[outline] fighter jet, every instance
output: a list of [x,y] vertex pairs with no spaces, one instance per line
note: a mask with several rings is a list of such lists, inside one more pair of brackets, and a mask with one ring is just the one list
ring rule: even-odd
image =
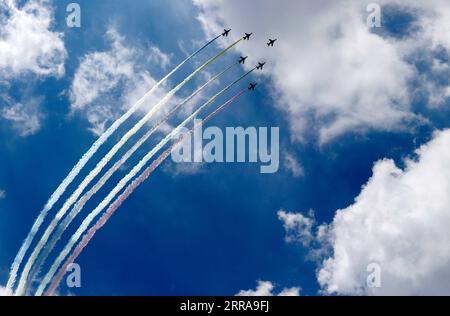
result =
[[266,62],[260,63],[262,62],[258,62],[258,64],[256,68],[257,69],[258,69],[262,70],[264,65],[266,64]]
[[250,36],[254,33],[245,33],[245,35],[243,39],[246,40],[250,40]]
[[248,88],[249,91],[254,91],[256,86],[257,86],[257,83],[250,83],[249,87]]
[[268,46],[272,46],[273,48],[275,41],[276,43],[277,39],[271,40],[273,39],[269,39],[269,42],[267,44]]
[[231,29],[226,30],[228,29],[224,29],[224,33],[223,31],[222,36],[227,37],[229,33],[231,30]]
[[248,57],[249,56],[242,57],[241,55],[239,62],[240,64],[244,64],[245,62]]

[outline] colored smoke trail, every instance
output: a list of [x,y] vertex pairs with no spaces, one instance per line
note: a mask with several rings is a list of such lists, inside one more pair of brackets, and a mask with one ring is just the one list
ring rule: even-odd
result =
[[33,251],[22,272],[19,282],[16,295],[23,295],[26,287],[29,287],[29,279],[28,277],[31,269],[42,249],[45,245],[58,223],[77,200],[84,190],[104,168],[125,143],[143,127],[153,116],[157,111],[167,104],[174,95],[200,72],[240,42],[242,38],[234,42],[195,70],[179,84],[165,95],[158,103],[158,104],[151,108],[149,112],[124,135],[102,159],[97,165],[86,177],[71,196],[67,200],[50,224],[39,242]]
[[169,140],[176,136],[187,123],[192,120],[205,108],[217,99],[221,95],[251,73],[257,68],[255,67],[231,83],[211,98],[171,132],[157,145],[123,178],[120,181],[107,196],[85,219],[55,261],[41,283],[35,295],[41,295],[43,291],[54,275],[56,271],[64,259],[68,254],[94,219],[128,183],[146,164],[159,150],[169,142]]
[[[50,210],[59,199],[70,184],[96,152],[101,145],[134,113],[138,110],[149,96],[181,67],[187,62],[211,44],[221,36],[220,34],[189,56],[170,72],[153,87],[124,114],[109,127],[83,156],[53,194],[39,215],[19,251],[11,268],[10,276],[8,281],[7,288],[11,290],[14,285],[19,267],[22,262],[25,255],[44,220]],[[32,254],[32,260],[28,260],[20,279],[16,295],[22,295],[28,275],[30,269],[37,256],[42,249],[43,243],[37,244],[40,248]],[[82,192],[80,184],[78,189],[66,203],[63,207],[64,210],[71,206]],[[83,181],[83,185],[87,185],[92,180],[88,177]],[[56,217],[59,220],[64,212],[60,211]],[[156,111],[154,106],[150,111],[152,116]],[[101,165],[104,160],[97,165],[96,170],[99,170]],[[44,236],[44,240],[48,240],[48,236]],[[91,171],[90,176],[95,174]],[[56,219],[53,224],[57,223]]]
[[127,151],[101,178],[88,192],[83,195],[63,221],[58,226],[57,230],[35,262],[28,279],[24,292],[26,293],[29,287],[40,270],[43,264],[67,228],[89,200],[101,189],[110,178],[133,154],[136,150],[140,148],[158,128],[168,121],[169,118],[180,108],[191,100],[202,91],[210,84],[238,64],[234,62],[209,80],[176,106],[162,119],[141,137],[132,148]]
[[23,259],[39,229],[46,217],[48,213],[64,192],[81,170],[97,151],[98,149],[132,114],[136,112],[143,103],[147,97],[153,93],[158,88],[179,69],[190,60],[222,36],[218,35],[185,59],[154,86],[124,114],[107,129],[83,156],[58,187],[47,202],[35,221],[31,229],[18,252],[11,267],[9,277],[7,284],[7,289],[11,291],[15,284],[18,271]]
[[[53,295],[56,289],[64,276],[69,265],[73,263],[89,243],[99,229],[100,230],[122,204],[134,191],[137,187],[147,180],[152,173],[171,153],[180,143],[182,143],[187,135],[192,134],[199,125],[195,125],[189,132],[180,138],[171,146],[160,155],[139,177],[135,179],[115,201],[111,204],[107,210],[96,223],[83,237],[83,238],[69,257],[60,269],[51,284],[44,296],[48,296]],[[244,89],[231,98],[206,117],[202,122],[204,125],[226,107],[247,91]]]

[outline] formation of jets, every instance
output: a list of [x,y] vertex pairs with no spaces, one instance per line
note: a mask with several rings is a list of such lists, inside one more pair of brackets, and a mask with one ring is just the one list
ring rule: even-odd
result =
[[[267,45],[273,47],[277,39],[271,39],[269,38]],[[254,34],[252,33],[243,33],[246,35],[242,38],[245,40],[250,40],[250,37]],[[227,37],[231,30],[232,29],[224,29],[222,35],[222,36]]]
[[[271,39],[269,38],[267,45],[273,47],[277,39]],[[222,35],[222,36],[227,37],[229,34],[231,30],[232,29],[224,29]],[[242,38],[245,40],[250,40],[250,37],[254,34],[252,33],[243,33],[246,35]]]
[[[267,44],[268,47],[274,47],[274,45],[277,40],[276,38],[274,39],[269,38]],[[248,87],[249,92],[250,91],[254,91],[257,85],[257,83],[250,83]],[[258,62],[256,69],[263,70],[263,68],[266,63],[267,62]],[[240,64],[245,64],[246,58],[247,60],[248,56],[240,56],[239,63]],[[222,36],[227,37],[232,29],[224,29],[222,35]],[[249,40],[253,33],[245,33],[245,35],[242,40]]]

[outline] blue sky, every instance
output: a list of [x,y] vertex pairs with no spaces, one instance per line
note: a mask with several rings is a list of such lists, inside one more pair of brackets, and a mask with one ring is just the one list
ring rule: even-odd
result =
[[[122,111],[121,97],[128,92],[126,84],[139,85],[132,77],[123,76],[116,87],[104,94],[108,102],[93,101],[71,114],[73,81],[81,64],[90,53],[111,51],[112,44],[106,33],[113,28],[124,40],[121,44],[135,51],[131,55],[136,78],[145,71],[157,80],[215,33],[218,20],[233,29],[231,38],[237,38],[245,30],[254,31],[256,44],[271,36],[279,38],[280,46],[264,50],[249,41],[207,69],[214,74],[247,51],[251,62],[267,57],[268,67],[265,74],[256,74],[219,100],[224,101],[252,80],[261,83],[255,94],[246,94],[211,122],[215,126],[263,126],[280,128],[280,170],[274,174],[259,174],[259,165],[247,163],[204,164],[193,172],[177,172],[174,163],[168,160],[127,200],[76,261],[82,268],[82,288],[76,289],[60,288],[60,294],[92,295],[234,295],[240,291],[255,288],[258,280],[273,282],[277,293],[287,288],[299,287],[301,295],[316,295],[325,292],[336,293],[327,282],[318,280],[318,272],[323,266],[321,260],[309,260],[308,255],[319,241],[304,247],[301,240],[287,242],[286,237],[290,232],[276,214],[281,209],[306,216],[309,210],[314,210],[314,224],[332,224],[337,210],[350,209],[373,174],[373,165],[383,158],[393,159],[400,169],[406,166],[405,158],[414,155],[414,150],[434,138],[433,132],[449,127],[448,97],[435,101],[432,97],[443,95],[448,85],[449,45],[434,34],[437,44],[431,48],[421,19],[440,5],[428,6],[418,1],[411,1],[411,7],[392,4],[386,6],[382,29],[364,32],[363,49],[371,52],[380,45],[380,56],[373,56],[374,66],[355,53],[354,60],[363,73],[377,68],[381,72],[394,69],[373,82],[347,73],[345,56],[335,49],[347,45],[348,27],[346,20],[339,25],[330,17],[337,33],[332,36],[329,52],[343,68],[328,69],[329,75],[318,75],[321,55],[296,55],[298,47],[322,47],[319,41],[306,42],[308,27],[297,38],[285,33],[287,25],[277,13],[285,11],[289,17],[289,3],[282,1],[265,29],[259,29],[258,12],[246,22],[233,15],[239,9],[220,1],[216,8],[208,1],[182,1],[136,0],[129,3],[117,0],[78,1],[82,10],[82,28],[68,28],[65,23],[67,0],[50,3],[55,18],[50,30],[62,33],[67,56],[64,63],[65,73],[60,75],[45,75],[30,71],[15,73],[5,66],[1,73],[2,113],[13,104],[21,103],[38,112],[26,112],[39,120],[39,126],[24,135],[24,128],[3,114],[0,122],[0,189],[4,194],[0,195],[0,285],[7,283],[9,266],[39,211],[60,182],[97,137],[91,131],[90,110],[105,107],[113,113],[111,119]],[[199,63],[218,52],[225,42],[221,39],[170,80],[170,85],[177,83]],[[60,206],[87,173],[119,136],[114,135],[87,166],[55,207]],[[86,215],[128,170],[121,170],[89,203],[82,214]],[[162,59],[145,59],[150,47],[157,47],[171,62],[162,68]],[[347,22],[365,24],[365,4],[348,9],[358,18]],[[359,85],[358,91],[345,93],[334,87],[346,76],[349,80],[345,86]],[[296,174],[286,164],[286,153],[302,168],[302,174]],[[221,84],[231,81],[244,70],[236,68],[221,80]],[[185,96],[205,79],[200,77],[179,94]],[[122,134],[138,120],[140,113],[121,127],[118,134]],[[81,222],[79,217],[62,239],[67,240]],[[292,66],[290,75],[286,75],[286,62],[302,59]],[[352,293],[344,282],[338,284],[343,294]],[[308,21],[291,26],[301,32]],[[334,241],[339,239],[337,221],[329,230],[336,229]],[[127,165],[128,169],[139,160],[137,155]],[[326,17],[327,9],[312,12]],[[336,64],[330,56],[323,64]],[[436,70],[436,61],[440,61],[443,70]],[[335,11],[347,18],[348,11]],[[389,276],[394,273],[385,262]],[[246,2],[242,10],[254,5]],[[261,10],[271,6],[265,1]],[[293,5],[292,10],[301,9],[300,5]],[[336,83],[327,88],[332,79]]]

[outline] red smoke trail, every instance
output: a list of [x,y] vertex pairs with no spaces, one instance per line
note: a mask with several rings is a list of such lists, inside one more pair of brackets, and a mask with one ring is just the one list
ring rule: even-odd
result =
[[[56,289],[64,276],[69,265],[73,263],[92,239],[97,231],[103,227],[110,218],[126,199],[132,194],[134,190],[148,178],[151,174],[171,153],[185,138],[188,135],[193,133],[200,124],[196,124],[190,131],[182,136],[159,156],[139,177],[135,179],[115,201],[111,204],[107,210],[97,222],[84,236],[71,255],[60,269],[58,273],[52,282],[49,288],[44,295],[47,296],[53,295]],[[246,92],[245,88],[208,115],[202,122],[203,125],[214,117],[221,111],[230,104]]]
[[[6,288],[12,291],[16,280],[17,274],[24,258],[33,241],[49,212],[53,207],[69,186],[85,166],[98,150],[123,123],[140,108],[147,98],[160,86],[165,82],[186,63],[197,55],[223,35],[219,34],[215,38],[211,40],[184,60],[156,84],[124,114],[118,119],[100,136],[86,153],[81,158],[51,196],[37,217],[31,229],[18,252],[11,267],[9,277]],[[10,0],[7,4],[11,10],[16,11],[15,1]]]

